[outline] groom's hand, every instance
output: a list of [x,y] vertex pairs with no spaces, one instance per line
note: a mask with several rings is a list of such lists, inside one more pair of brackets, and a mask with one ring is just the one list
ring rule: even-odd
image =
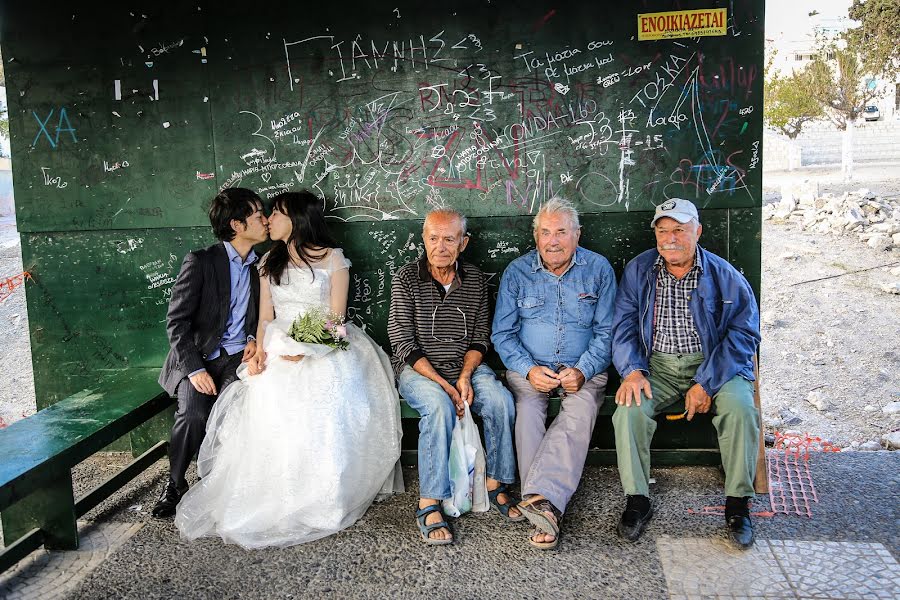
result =
[[191,383],[198,392],[208,395],[216,395],[217,393],[216,386],[214,381],[208,372],[204,371],[194,375],[189,378]]
[[250,340],[246,345],[243,354],[242,358],[242,362],[248,362],[255,355],[256,351],[257,345],[255,340]]

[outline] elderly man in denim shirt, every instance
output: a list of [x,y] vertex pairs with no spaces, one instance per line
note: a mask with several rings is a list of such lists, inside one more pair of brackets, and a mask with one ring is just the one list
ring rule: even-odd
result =
[[[571,204],[555,197],[544,205],[534,218],[534,235],[537,248],[511,262],[502,277],[493,324],[492,340],[507,369],[507,382],[516,400],[516,432],[517,456],[524,497],[520,507],[536,528],[529,538],[530,544],[541,549],[554,548],[558,542],[561,516],[579,483],[598,411],[603,401],[611,355],[611,328],[616,284],[613,269],[604,257],[578,246],[580,227],[577,212]],[[563,390],[562,410],[548,430],[546,420],[549,394],[559,388]]]

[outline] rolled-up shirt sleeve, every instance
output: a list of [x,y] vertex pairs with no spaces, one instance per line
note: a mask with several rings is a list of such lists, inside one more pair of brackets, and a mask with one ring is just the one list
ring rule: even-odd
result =
[[478,306],[475,316],[474,323],[473,332],[468,350],[480,350],[482,354],[486,354],[490,346],[491,340],[491,329],[489,307],[487,282],[485,277],[479,272],[481,291]]
[[394,278],[391,290],[391,299],[388,320],[388,337],[393,355],[410,365],[419,360],[424,354],[416,336],[415,317],[415,298],[408,279],[402,275]]

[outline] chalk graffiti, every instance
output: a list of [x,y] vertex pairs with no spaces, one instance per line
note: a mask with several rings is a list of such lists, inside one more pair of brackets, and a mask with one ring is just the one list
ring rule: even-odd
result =
[[63,133],[68,133],[74,143],[79,142],[75,134],[76,130],[72,125],[67,114],[66,108],[62,107],[58,114],[58,120],[54,136],[52,138],[46,126],[56,110],[52,108],[43,120],[32,110],[33,117],[37,121],[39,128],[32,143],[32,147],[36,147],[38,142],[42,135],[47,139],[53,149],[57,148],[60,142],[60,135]]

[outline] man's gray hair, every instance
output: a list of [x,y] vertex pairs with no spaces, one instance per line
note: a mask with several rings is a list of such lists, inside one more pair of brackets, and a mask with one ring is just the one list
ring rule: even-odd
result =
[[[437,208],[429,211],[426,215],[425,220],[432,216],[435,216],[447,218],[454,218],[458,219],[461,225],[462,233],[462,237],[467,236],[467,218],[460,212],[451,208]],[[423,220],[423,235],[424,233],[425,222]]]
[[577,230],[580,226],[578,212],[572,203],[558,196],[554,196],[550,200],[543,204],[533,219],[533,233],[538,233],[540,220],[544,215],[551,214],[562,214],[567,216],[573,227]]

